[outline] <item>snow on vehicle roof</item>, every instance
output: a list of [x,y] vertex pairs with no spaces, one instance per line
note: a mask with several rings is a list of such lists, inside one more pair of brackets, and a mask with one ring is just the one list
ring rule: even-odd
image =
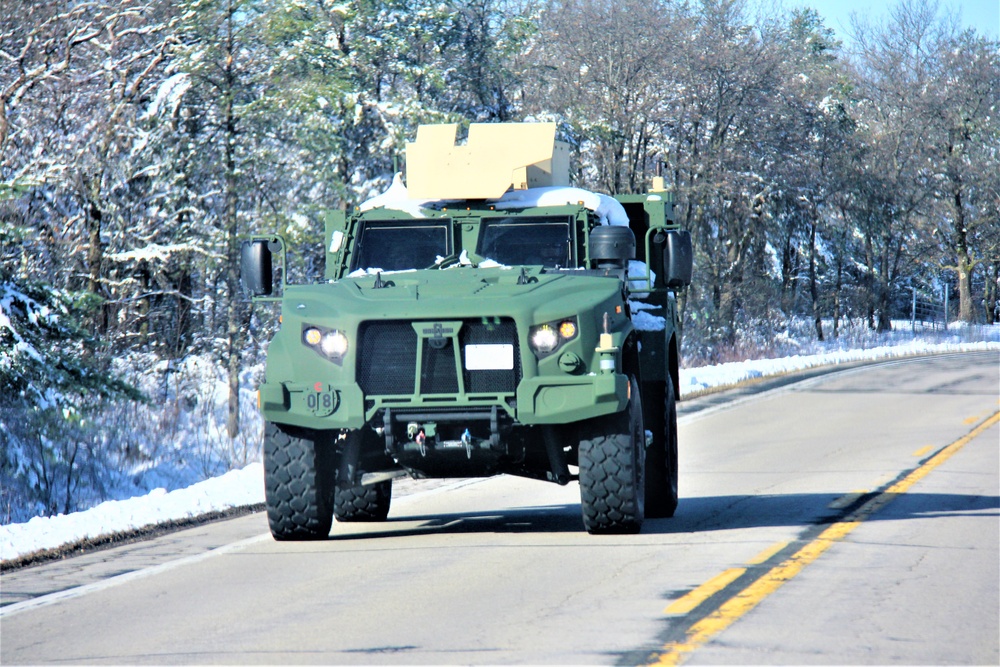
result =
[[[486,201],[493,204],[497,210],[513,210],[538,207],[581,204],[596,214],[603,225],[628,226],[629,220],[622,204],[612,197],[579,188],[562,186],[552,186],[509,191],[500,198]],[[387,190],[361,204],[359,208],[362,212],[379,208],[405,212],[417,218],[426,217],[421,209],[438,208],[458,200],[419,200],[409,198],[401,173],[397,172]]]

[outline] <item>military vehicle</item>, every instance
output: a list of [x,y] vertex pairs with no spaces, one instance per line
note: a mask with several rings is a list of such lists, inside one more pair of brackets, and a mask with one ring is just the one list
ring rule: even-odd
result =
[[389,190],[352,211],[331,211],[325,218],[325,283],[297,285],[273,282],[287,251],[280,236],[256,236],[244,243],[240,270],[244,288],[256,301],[281,301],[281,325],[270,344],[258,401],[266,424],[263,446],[267,513],[271,532],[277,540],[323,539],[337,521],[383,521],[388,515],[394,477],[438,478],[516,475],[563,484],[579,480],[583,525],[591,533],[638,532],[645,517],[672,517],[678,498],[676,408],[680,336],[674,290],[691,281],[691,239],[674,223],[672,198],[658,178],[647,194],[610,197],[569,186],[569,152],[551,124],[471,124],[466,143],[456,143],[457,125],[421,126],[406,151],[406,185],[398,174]]

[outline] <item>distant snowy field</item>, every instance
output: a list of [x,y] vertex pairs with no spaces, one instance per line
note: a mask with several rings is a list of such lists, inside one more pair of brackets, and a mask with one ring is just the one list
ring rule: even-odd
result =
[[[0,526],[0,560],[6,561],[37,551],[167,522],[264,502],[262,463],[254,462],[240,469],[169,492],[160,487],[143,496],[104,502],[89,510],[52,517],[36,517],[27,522]],[[830,350],[817,353],[731,363],[680,370],[681,396],[751,380],[815,367],[937,353],[1000,350],[1000,327],[974,327],[975,331],[960,329],[957,335],[911,336],[904,326],[902,331],[885,338],[893,343],[865,349]],[[958,342],[969,338],[979,339],[975,342]]]

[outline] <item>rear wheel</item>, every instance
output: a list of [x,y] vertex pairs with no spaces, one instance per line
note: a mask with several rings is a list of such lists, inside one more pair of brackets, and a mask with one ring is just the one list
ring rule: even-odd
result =
[[385,521],[390,508],[392,492],[392,480],[369,485],[343,486],[338,485],[335,492],[334,515],[338,522],[372,522]]
[[332,445],[321,432],[282,426],[269,422],[265,427],[264,444],[265,493],[268,520],[271,533],[276,540],[316,540],[328,537],[332,523],[335,465],[335,455]]
[[346,434],[337,471],[337,480],[334,498],[334,516],[338,522],[368,522],[385,521],[390,508],[392,491],[392,479],[367,486],[361,484],[362,473],[360,464],[363,452],[379,445],[372,429],[362,428]]
[[580,442],[579,453],[581,504],[585,528],[592,534],[636,533],[640,530],[644,515],[645,486],[643,472],[645,449],[645,438],[638,384],[633,377],[631,384],[631,398],[625,411],[597,421],[598,435]]
[[646,463],[646,515],[651,518],[668,518],[674,516],[678,503],[678,445],[676,421],[676,401],[672,380],[668,377],[665,383],[664,398],[664,416],[662,422],[650,424],[653,431],[653,441],[647,452]]

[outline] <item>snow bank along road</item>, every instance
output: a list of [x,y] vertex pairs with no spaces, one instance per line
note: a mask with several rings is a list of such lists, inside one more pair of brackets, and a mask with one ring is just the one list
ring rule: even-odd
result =
[[298,544],[272,542],[260,514],[183,531],[142,543],[4,574],[1,587],[5,601],[22,600],[0,608],[0,663],[424,663],[718,664],[723,663],[1000,663],[1000,353],[988,352],[897,361],[828,375],[726,403],[713,396],[711,407],[680,418],[682,501],[675,519],[648,521],[638,536],[594,537],[581,531],[577,488],[503,477],[451,485],[401,498],[383,524],[337,524],[326,542]]

